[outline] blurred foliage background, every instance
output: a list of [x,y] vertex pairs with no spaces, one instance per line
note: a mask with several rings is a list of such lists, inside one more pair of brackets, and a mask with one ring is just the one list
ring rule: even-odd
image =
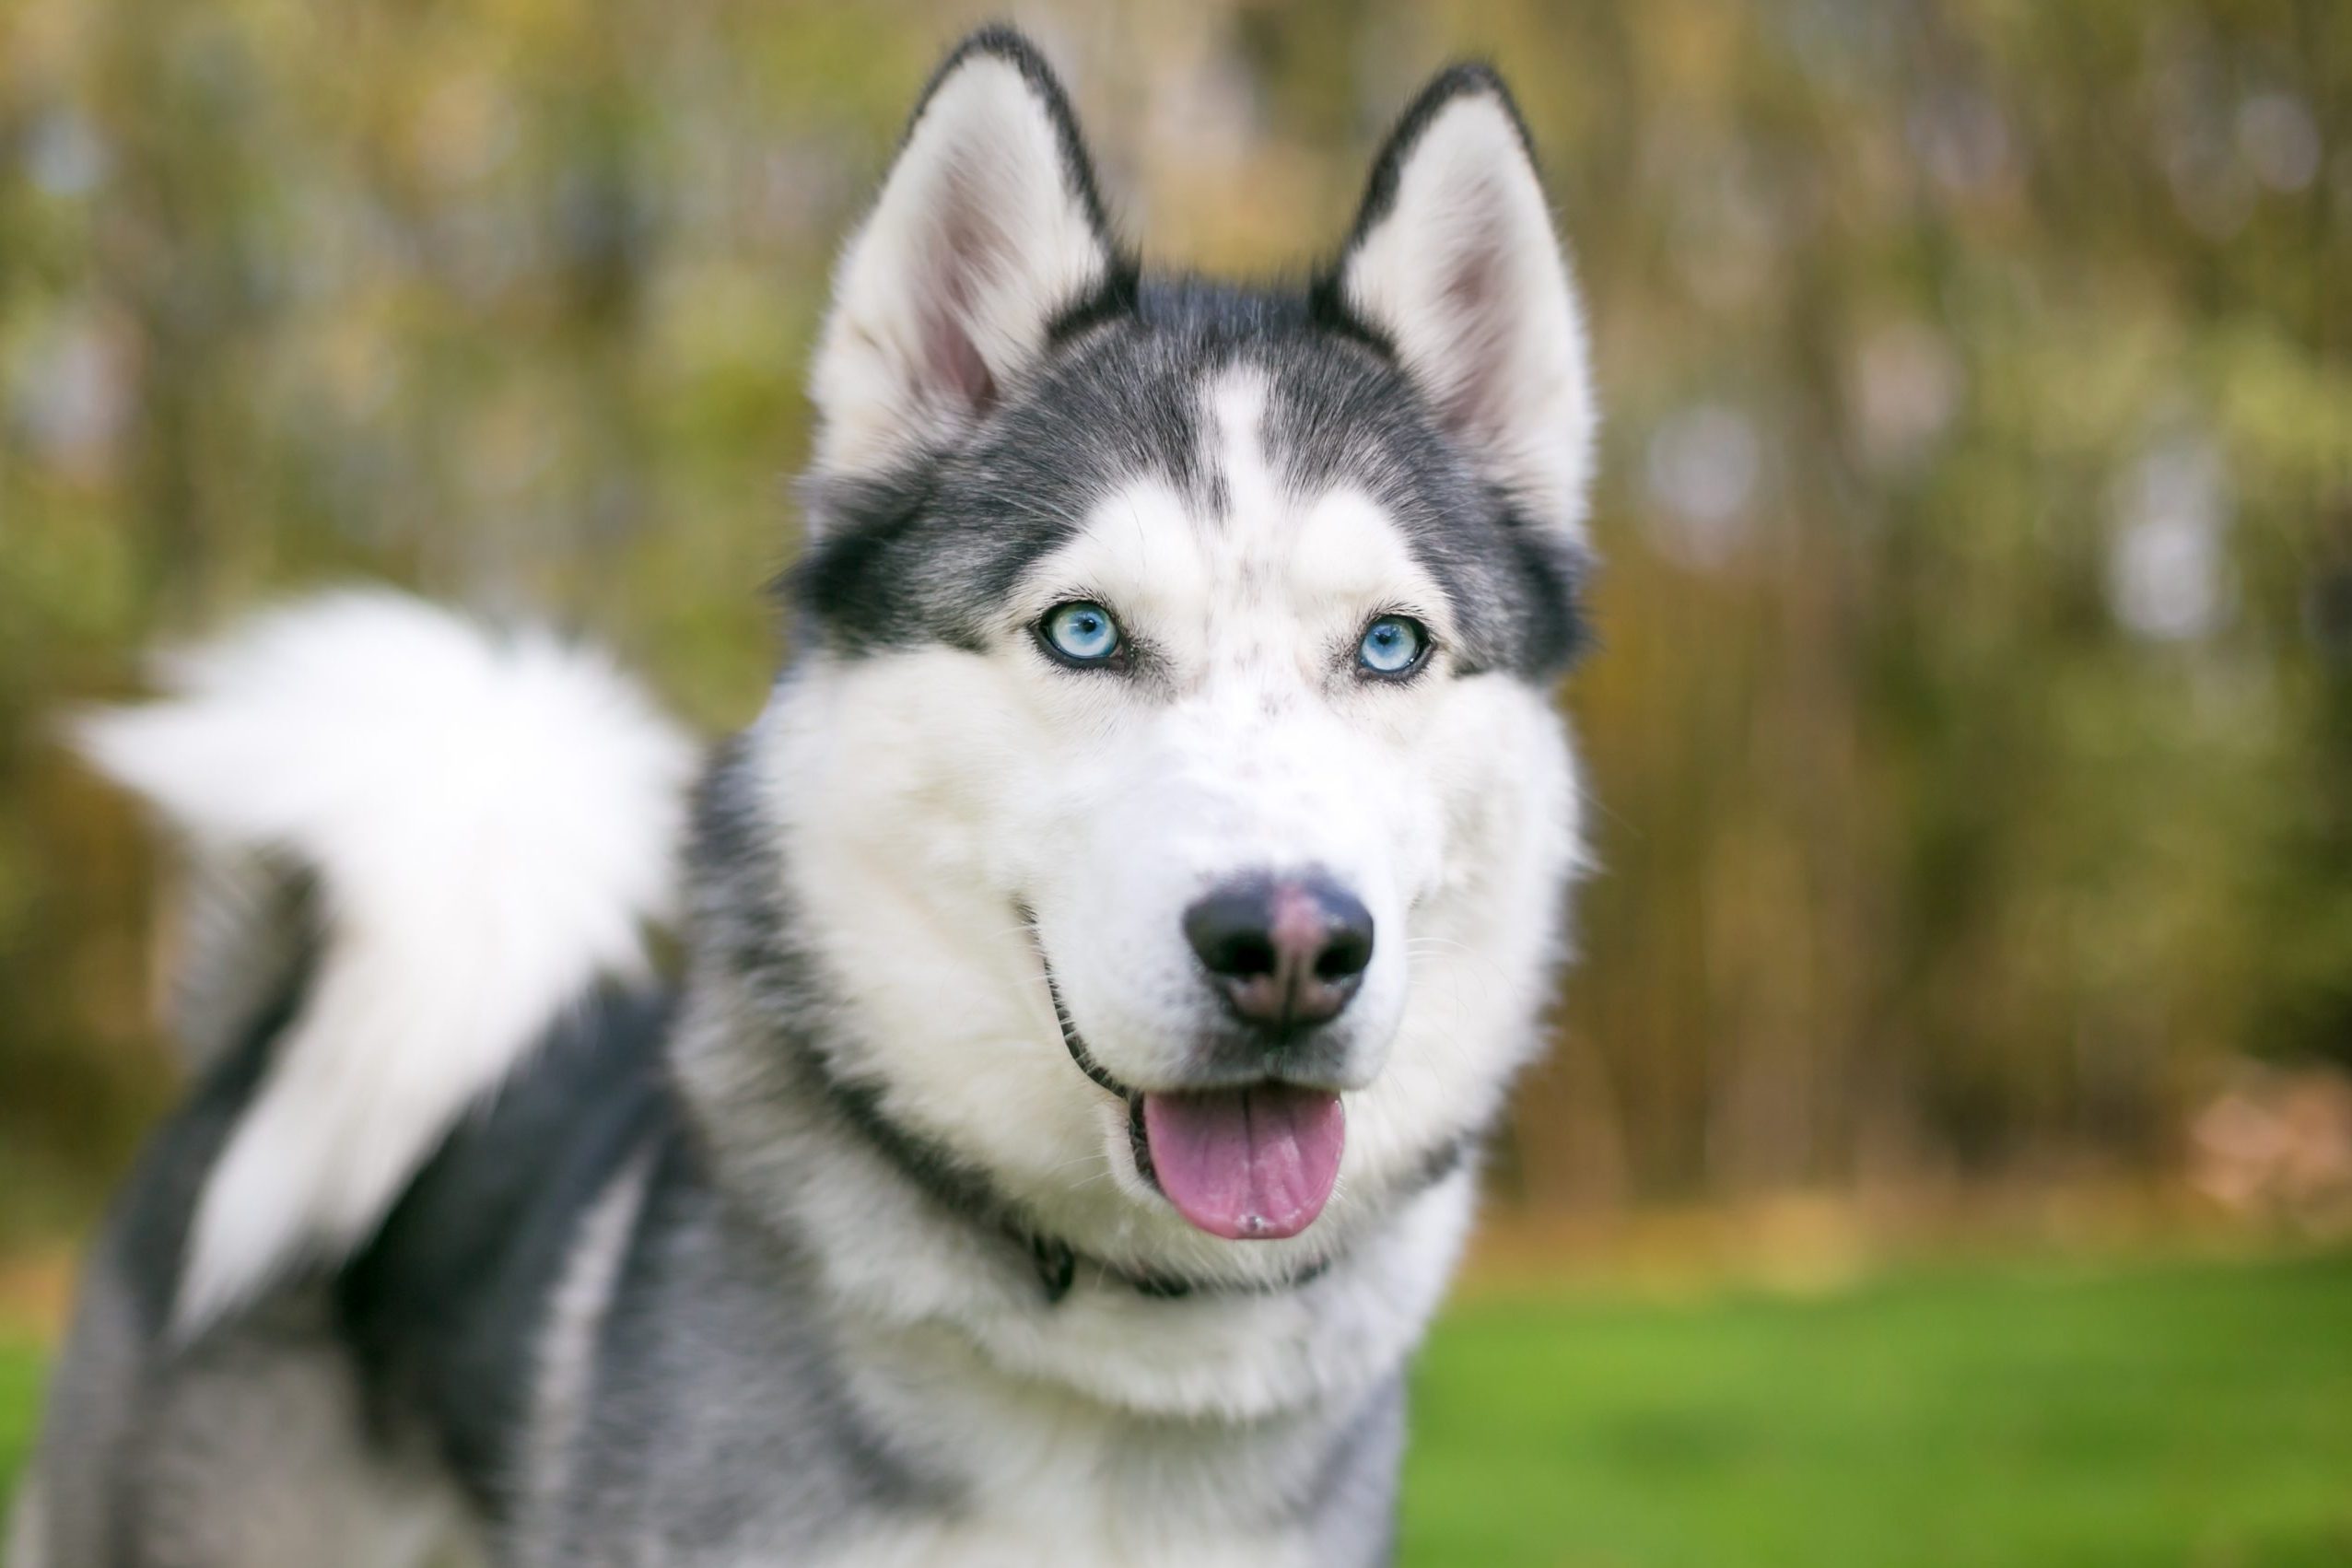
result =
[[[1527,1083],[1498,1176],[1504,1201],[1533,1214],[1609,1215],[1651,1204],[2170,1182],[2213,1154],[2296,1160],[2295,1202],[2352,1190],[2352,1111],[2323,1064],[2352,1065],[2352,8],[2335,0],[1650,0],[1640,4],[1122,3],[1013,7],[1068,69],[1127,229],[1163,264],[1295,271],[1340,237],[1375,137],[1425,74],[1456,53],[1491,54],[1518,86],[1590,300],[1609,421],[1597,508],[1599,652],[1563,690],[1585,737],[1599,843],[1552,1060]],[[173,1084],[150,1004],[156,847],[56,742],[63,712],[136,689],[140,650],[298,587],[364,575],[493,609],[543,612],[611,641],[713,732],[753,715],[780,651],[759,587],[794,548],[790,480],[806,448],[802,376],[834,249],[876,180],[912,95],[972,7],[696,0],[6,0],[0,4],[0,1244],[58,1236],[85,1223]],[[2206,1184],[2245,1199],[2270,1178],[2241,1169]]]
[[[1583,733],[1598,842],[1550,1060],[1527,1082],[1494,1174],[1500,1223],[1419,1372],[1404,1559],[1426,1564],[2352,1563],[2352,1255],[2276,1258],[2282,1236],[2352,1234],[2352,15],[2346,0],[1200,0],[1012,6],[1068,71],[1127,229],[1159,263],[1295,273],[1339,239],[1375,139],[1425,74],[1457,53],[1493,56],[1519,88],[1591,305],[1608,423],[1597,509],[1600,650],[1562,689]],[[136,692],[143,650],[321,582],[383,578],[492,611],[543,614],[610,642],[713,734],[750,718],[783,650],[759,589],[796,545],[790,481],[807,448],[802,377],[831,263],[937,53],[981,13],[958,0],[0,0],[0,1493],[22,1457],[71,1249],[176,1084],[152,1006],[166,848],[58,743],[74,706]],[[2155,1263],[2093,1256],[2116,1235],[2148,1236]],[[1868,1247],[1881,1277],[1843,1290]]]

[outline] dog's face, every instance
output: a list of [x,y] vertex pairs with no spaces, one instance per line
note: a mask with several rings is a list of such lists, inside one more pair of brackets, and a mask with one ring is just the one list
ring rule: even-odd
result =
[[952,60],[930,89],[876,208],[846,253],[814,384],[823,427],[812,493],[814,541],[797,579],[813,646],[780,686],[761,736],[796,904],[845,1016],[831,1071],[876,1091],[882,1112],[987,1176],[1047,1226],[1111,1256],[1243,1272],[1318,1255],[1476,1136],[1534,1038],[1576,837],[1574,778],[1546,690],[1576,642],[1573,596],[1591,421],[1581,322],[1516,117],[1492,76],[1460,71],[1434,83],[1390,142],[1343,258],[1316,288],[1291,297],[1137,278],[1108,240],[1082,146],[1057,86],[1023,46],[984,39]]

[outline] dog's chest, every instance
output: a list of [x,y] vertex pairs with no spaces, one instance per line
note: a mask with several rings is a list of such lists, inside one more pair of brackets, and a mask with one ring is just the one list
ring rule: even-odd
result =
[[927,1519],[892,1521],[829,1562],[903,1568],[1305,1568],[1320,1561],[1311,1550],[1298,1499],[1284,1496],[1282,1467],[1263,1468],[1247,1437],[1159,1455],[1155,1479],[1150,1450],[1163,1445],[1105,1433],[1094,1421],[1078,1420],[1051,1430],[1018,1415],[1000,1423],[985,1450],[958,1445],[962,1482],[955,1504]]
[[1104,1520],[1075,1524],[1066,1518],[1042,1516],[1028,1520],[988,1518],[919,1526],[895,1526],[852,1543],[821,1561],[825,1568],[1307,1568],[1317,1562],[1304,1533],[1293,1531],[1246,1539],[1197,1532],[1144,1532],[1109,1527]]
[[989,1374],[964,1355],[877,1356],[852,1383],[858,1401],[919,1467],[943,1483],[942,1505],[921,1516],[889,1520],[827,1562],[990,1568],[1285,1568],[1328,1562],[1311,1539],[1335,1464],[1345,1469],[1348,1433],[1320,1408],[1248,1421],[1134,1417],[1073,1395]]

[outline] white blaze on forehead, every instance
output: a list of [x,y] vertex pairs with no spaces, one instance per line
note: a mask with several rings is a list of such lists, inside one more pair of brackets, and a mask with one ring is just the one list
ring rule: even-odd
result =
[[1265,427],[1269,392],[1262,373],[1237,370],[1225,373],[1211,385],[1203,401],[1210,415],[1211,454],[1225,503],[1225,519],[1238,536],[1268,526],[1288,509],[1287,499],[1269,461]]

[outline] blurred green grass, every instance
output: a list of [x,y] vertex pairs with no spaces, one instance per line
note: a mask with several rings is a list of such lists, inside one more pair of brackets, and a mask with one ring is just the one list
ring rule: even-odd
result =
[[[0,1328],[0,1500],[13,1497],[16,1478],[29,1457],[39,1412],[42,1354],[29,1336]],[[0,1502],[0,1520],[6,1520],[6,1504]]]
[[2257,1264],[2187,1265],[2062,1276],[1941,1271],[1813,1300],[1716,1297],[1681,1305],[1527,1300],[1461,1306],[1434,1338],[1418,1375],[1402,1562],[1418,1567],[1831,1568],[1977,1568],[1981,1565],[2352,1564],[2352,1258]]
[[[1526,1297],[1466,1304],[1442,1325],[1419,1369],[1401,1560],[1410,1568],[1820,1568],[2214,1565],[2288,1568],[2352,1564],[2352,1257],[2253,1263],[2200,1263],[2062,1274],[1942,1270],[1814,1299],[1717,1296],[1681,1302]],[[13,1476],[29,1443],[40,1357],[29,1339],[0,1337],[0,1476]]]

